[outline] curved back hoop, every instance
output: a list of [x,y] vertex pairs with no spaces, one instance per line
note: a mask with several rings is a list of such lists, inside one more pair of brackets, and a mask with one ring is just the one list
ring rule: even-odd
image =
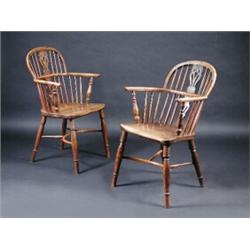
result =
[[45,75],[56,73],[62,73],[67,72],[67,69],[65,61],[61,53],[56,49],[52,47],[42,46],[44,47],[39,47],[31,49],[28,53],[26,57],[26,63],[29,70],[34,79],[38,78]]
[[216,81],[217,75],[215,68],[210,64],[206,62],[193,60],[194,61],[188,61],[177,64],[167,75],[163,87],[166,88],[177,90],[184,92],[188,92],[193,93],[204,96],[208,96],[212,90]]

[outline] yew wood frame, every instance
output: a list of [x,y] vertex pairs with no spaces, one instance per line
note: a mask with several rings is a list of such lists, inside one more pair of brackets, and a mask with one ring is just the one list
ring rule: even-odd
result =
[[[164,83],[163,88],[149,87],[125,87],[125,90],[132,94],[132,103],[135,126],[131,125],[125,125],[121,124],[121,132],[120,143],[117,150],[112,180],[112,187],[116,187],[121,163],[123,158],[159,167],[162,171],[163,179],[163,187],[164,207],[168,208],[170,205],[170,194],[169,190],[170,182],[170,169],[173,169],[190,165],[194,165],[197,176],[201,187],[203,187],[203,177],[201,172],[199,158],[195,144],[195,130],[204,102],[208,97],[214,86],[216,81],[217,75],[215,68],[209,63],[201,61],[186,61],[175,66],[167,75]],[[127,156],[123,155],[128,133],[132,134],[159,142],[161,146],[160,150],[147,159],[131,156]],[[176,164],[170,164],[170,146],[175,143],[181,141],[187,141],[191,154],[192,161]],[[188,73],[193,75],[192,68],[195,64],[203,68],[202,75],[200,79],[199,87],[196,94],[187,92],[185,88],[185,84]],[[171,132],[171,136],[165,137],[154,136],[158,131],[161,126]],[[159,101],[165,93],[166,100],[161,114],[157,120],[157,113],[159,107]],[[144,109],[142,113],[139,107],[137,97],[141,93],[145,93],[144,102]],[[151,134],[146,136],[143,132],[143,127],[151,126],[156,128],[151,130]],[[184,112],[186,103],[191,103],[192,106],[186,118]],[[153,107],[154,99],[154,94],[158,94],[158,98],[155,107]],[[159,156],[163,159],[161,163],[154,161],[154,159]],[[167,114],[163,123],[162,118],[165,113]],[[197,77],[195,74],[189,79]]]
[[[92,90],[94,81],[93,80],[101,76],[97,73],[84,73],[68,72],[65,61],[61,53],[56,48],[44,46],[31,49],[26,56],[26,64],[33,78],[33,80],[37,87],[41,105],[41,119],[31,156],[31,162],[35,161],[36,155],[42,138],[58,138],[61,142],[61,149],[64,149],[64,143],[71,145],[72,149],[74,165],[74,172],[76,176],[79,172],[79,161],[78,152],[77,133],[84,132],[102,132],[105,147],[106,157],[110,159],[110,150],[107,125],[105,121],[104,112],[105,104],[99,103],[91,103]],[[93,113],[99,113],[101,129],[76,129],[76,119],[78,118]],[[62,119],[61,135],[43,135],[47,118],[55,118]],[[83,82],[88,80],[86,94],[84,94],[83,87]],[[70,128],[67,128],[67,122],[70,121]]]

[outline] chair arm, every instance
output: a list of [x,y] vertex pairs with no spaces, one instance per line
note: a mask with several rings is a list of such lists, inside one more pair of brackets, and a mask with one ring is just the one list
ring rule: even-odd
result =
[[181,91],[172,89],[165,88],[151,87],[146,87],[130,86],[126,86],[125,89],[126,91],[133,92],[133,91],[138,92],[166,92],[175,94],[182,95],[190,97],[200,97],[200,95],[195,94]]
[[47,80],[35,79],[34,78],[34,82],[38,84],[43,84],[57,87],[61,86],[61,84],[57,82]]
[[158,92],[162,92],[160,91],[164,89],[160,88],[154,87],[148,87],[132,86],[126,86],[125,89],[126,91],[131,92],[135,91],[138,92],[146,92],[144,91],[155,92],[153,91]]
[[102,75],[98,73],[88,72],[67,72],[68,75],[76,76],[89,77],[97,78],[101,76]]
[[63,76],[73,76],[84,77],[89,78],[94,77],[92,78],[97,78],[101,76],[101,74],[95,73],[91,73],[75,72],[64,72],[62,73],[54,73],[45,75],[39,78],[40,79],[44,79],[52,77]]
[[200,101],[205,100],[208,98],[205,96],[200,96],[198,97],[185,97],[177,98],[175,99],[177,102],[184,103],[189,102]]

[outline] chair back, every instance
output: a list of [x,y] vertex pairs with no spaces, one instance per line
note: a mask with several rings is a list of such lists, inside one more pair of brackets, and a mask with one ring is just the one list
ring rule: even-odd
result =
[[201,96],[208,96],[213,88],[215,83],[217,74],[215,68],[210,64],[206,62],[202,61],[187,61],[176,65],[167,75],[163,87],[165,88],[177,90],[179,91],[192,93],[197,94]]
[[[133,107],[135,122],[150,124],[156,124],[167,125],[176,128],[178,135],[193,135],[205,100],[213,89],[217,75],[215,68],[209,63],[201,61],[186,61],[175,66],[166,76],[163,88],[148,88],[140,87],[136,89],[140,92],[143,90],[144,94],[144,98],[137,97],[136,92],[138,91],[133,91]],[[181,98],[199,98],[195,101],[183,102],[177,100]]]
[[[167,75],[163,87],[169,89],[187,93],[192,94],[196,97],[208,97],[212,90],[214,86],[216,81],[217,75],[215,68],[210,64],[206,62],[202,61],[187,61],[176,65]],[[184,103],[184,108],[183,103],[173,102],[172,99],[179,98],[186,95],[172,94],[172,98],[169,98],[168,107],[168,112],[166,117],[166,121],[173,125],[173,121],[178,128],[181,119],[182,126],[180,135],[193,135],[198,122],[199,117],[201,113],[204,102],[204,100],[197,101]],[[182,117],[177,115],[182,112]]]
[[64,107],[69,104],[82,104],[89,103],[92,93],[92,87],[94,79],[95,78],[100,76],[100,74],[92,73],[80,73],[68,72],[65,61],[61,53],[57,49],[50,47],[38,47],[30,50],[26,57],[26,63],[35,83],[36,83],[43,112],[55,113],[59,111],[60,107]]
[[26,63],[29,70],[34,79],[35,79],[42,76],[55,73],[60,73],[67,72],[67,69],[65,61],[61,53],[56,49],[52,47],[49,47],[45,46],[43,47],[38,47],[31,49],[28,53],[26,57]]

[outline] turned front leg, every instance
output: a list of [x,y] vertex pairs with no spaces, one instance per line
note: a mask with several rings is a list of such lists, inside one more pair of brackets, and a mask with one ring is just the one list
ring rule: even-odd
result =
[[35,141],[32,152],[31,157],[31,159],[32,163],[35,159],[37,151],[41,141],[41,138],[43,134],[46,121],[47,117],[46,116],[42,116],[41,119],[37,133]]
[[201,171],[200,165],[199,158],[196,147],[194,140],[193,138],[193,140],[189,140],[188,142],[190,151],[191,151],[192,161],[195,168],[196,174],[198,178],[200,186],[203,187],[204,183],[203,185],[203,177]]
[[102,131],[104,144],[105,148],[106,156],[108,158],[110,158],[110,149],[108,135],[108,131],[106,122],[104,116],[104,110],[102,110],[99,112],[99,116],[100,118]]
[[[63,119],[62,124],[62,135],[63,137],[66,133],[67,125],[67,119]],[[64,148],[64,144],[65,144],[61,139],[61,148],[63,151]]]
[[119,172],[121,162],[123,154],[126,141],[127,137],[127,132],[123,130],[121,132],[120,143],[117,150],[116,155],[115,161],[113,174],[112,181],[112,187],[115,187],[116,185]]
[[74,119],[71,119],[70,122],[71,137],[72,149],[73,156],[74,168],[74,174],[77,175],[78,175],[79,171],[79,165],[78,150],[77,133],[76,127],[76,123]]
[[170,165],[169,160],[170,154],[169,154],[170,149],[169,146],[165,145],[163,145],[162,157],[163,167],[163,187],[164,203],[164,207],[167,208],[169,207],[170,201],[169,184],[170,186]]

